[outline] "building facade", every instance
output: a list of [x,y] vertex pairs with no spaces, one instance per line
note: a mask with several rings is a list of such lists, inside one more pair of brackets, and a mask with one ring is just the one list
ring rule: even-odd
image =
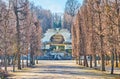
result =
[[44,35],[43,34],[42,43],[42,50],[45,52],[49,52],[50,54],[54,54],[59,56],[60,54],[62,57],[66,55],[71,55],[72,46],[71,43],[71,34],[67,29],[63,29],[57,28],[55,29],[48,29]]

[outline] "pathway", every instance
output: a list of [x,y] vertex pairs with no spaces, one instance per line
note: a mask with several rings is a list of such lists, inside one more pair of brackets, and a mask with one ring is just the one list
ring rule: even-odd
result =
[[81,67],[75,64],[75,61],[70,60],[68,61],[69,60],[61,61],[63,60],[59,61],[61,60],[56,61],[52,60],[53,61],[49,60],[42,60],[38,62],[40,63],[33,68],[28,68],[24,69],[21,71],[13,73],[12,72],[10,73],[14,76],[12,76],[7,79],[120,79],[120,77],[118,74],[116,78],[115,77],[105,73],[106,72],[96,71],[98,70],[93,70],[89,68],[87,68]]

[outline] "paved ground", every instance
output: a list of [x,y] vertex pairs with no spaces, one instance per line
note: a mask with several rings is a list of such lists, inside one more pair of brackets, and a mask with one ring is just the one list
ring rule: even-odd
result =
[[115,77],[105,73],[105,72],[98,71],[87,68],[81,67],[75,64],[75,61],[69,60],[71,61],[46,61],[42,60],[44,61],[39,61],[39,65],[37,65],[33,68],[28,68],[18,72],[12,73],[10,74],[14,75],[8,78],[9,79],[120,79],[120,77],[118,74],[116,78]]

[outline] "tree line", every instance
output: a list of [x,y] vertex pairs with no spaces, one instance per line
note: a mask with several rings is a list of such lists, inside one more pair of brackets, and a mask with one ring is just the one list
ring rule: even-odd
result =
[[[72,46],[73,48],[72,53],[76,60],[76,63],[80,65],[84,65],[84,66],[92,68],[92,67],[97,68],[99,64],[100,66],[100,70],[105,71],[105,67],[110,64],[111,66],[111,74],[115,73],[114,72],[114,67],[118,67],[118,66],[120,63],[120,1],[118,0],[84,0],[83,4],[79,9],[76,15],[74,16],[73,25],[71,29],[72,33]],[[87,57],[89,57],[90,60],[90,64],[88,61]],[[83,56],[83,61],[82,59]],[[110,61],[111,59],[111,63]]]
[[[40,39],[41,41],[42,28],[40,26],[40,21],[36,15],[36,13],[31,9],[30,2],[27,0],[5,0],[7,1],[0,0],[0,68],[3,67],[7,73],[7,67],[9,66],[13,66],[13,71],[15,71],[15,68],[21,69],[25,67],[24,62],[25,62],[23,58],[21,57],[26,56],[27,56],[26,63],[27,68],[29,66],[35,65],[35,60],[37,60],[37,55],[38,57],[41,53],[40,49],[41,43]],[[28,61],[29,57],[30,54],[30,62]],[[37,64],[39,62],[37,61],[36,61]]]

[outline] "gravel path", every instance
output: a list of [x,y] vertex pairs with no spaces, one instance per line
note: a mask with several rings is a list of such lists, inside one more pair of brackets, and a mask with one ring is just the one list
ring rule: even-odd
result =
[[113,76],[109,75],[104,72],[94,70],[87,68],[81,67],[75,64],[75,61],[70,60],[68,61],[53,61],[47,60],[49,61],[42,60],[44,61],[39,61],[39,64],[34,67],[35,68],[30,68],[24,69],[21,71],[13,73],[12,72],[10,73],[14,76],[12,76],[7,79],[120,79],[120,78],[119,74],[116,78]]

